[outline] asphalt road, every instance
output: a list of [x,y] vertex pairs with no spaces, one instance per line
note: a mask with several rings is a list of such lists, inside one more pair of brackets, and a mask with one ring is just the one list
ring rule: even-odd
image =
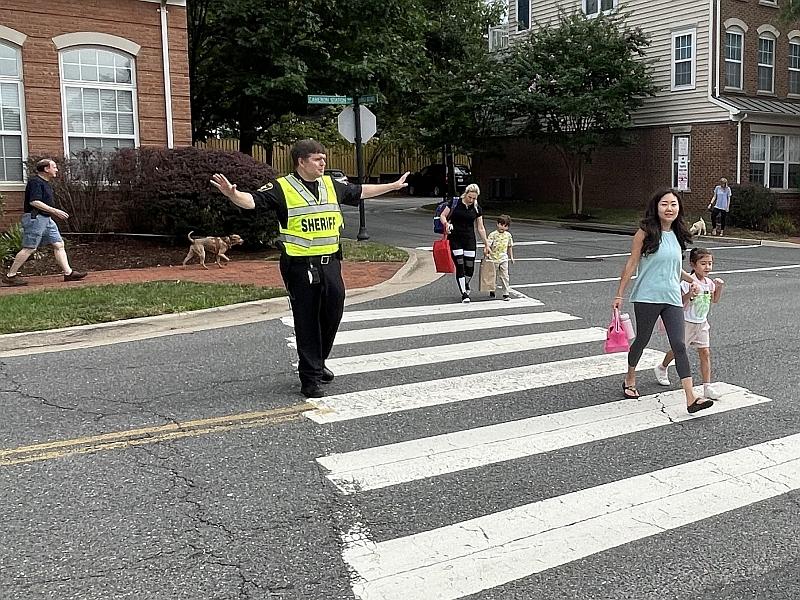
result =
[[[621,403],[620,384],[624,355],[603,355],[601,338],[630,237],[514,224],[517,262],[511,270],[517,297],[507,304],[480,296],[464,311],[451,276],[405,294],[353,307],[341,328],[331,367],[339,375],[318,407],[304,404],[293,372],[290,321],[282,320],[73,351],[0,359],[0,511],[0,598],[39,599],[161,598],[433,599],[793,599],[800,596],[800,467],[800,361],[797,348],[799,269],[800,251],[713,240],[715,267],[728,286],[712,314],[713,377],[730,393],[711,410],[689,420],[674,395],[656,384],[649,369],[640,372],[640,403]],[[429,216],[410,210],[416,201],[390,198],[370,201],[367,217],[371,239],[409,247],[426,247],[434,240]],[[666,341],[655,334],[644,362],[656,360]],[[356,212],[347,210],[348,236],[358,232]]]

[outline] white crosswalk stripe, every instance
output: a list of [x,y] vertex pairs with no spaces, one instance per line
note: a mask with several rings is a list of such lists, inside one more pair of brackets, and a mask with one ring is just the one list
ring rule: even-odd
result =
[[579,444],[627,434],[738,409],[769,401],[736,386],[718,384],[724,398],[708,410],[690,416],[685,409],[685,397],[682,391],[672,391],[635,400],[625,400],[432,437],[319,458],[318,462],[329,471],[328,478],[344,493],[370,490],[551,451]]
[[[542,309],[542,302],[524,297],[513,303],[477,303],[459,308],[458,318],[394,325],[396,318],[416,319],[439,313],[443,306],[416,306],[348,312],[343,322],[376,322],[375,326],[339,332],[337,345],[351,344],[356,353],[329,359],[326,364],[341,378],[379,372],[386,385],[309,400],[316,408],[303,414],[319,424],[358,424],[359,419],[389,415],[513,394],[524,394],[554,386],[611,377],[617,400],[524,418],[392,442],[393,432],[387,430],[389,443],[321,456],[316,459],[338,491],[356,500],[374,494],[416,494],[413,490],[446,475],[475,470],[464,478],[481,486],[481,469],[502,468],[521,460],[540,460],[541,455],[608,439],[625,446],[627,436],[659,429],[670,435],[692,420],[707,422],[726,414],[767,404],[771,399],[721,381],[714,385],[723,396],[710,409],[689,415],[682,390],[675,389],[633,400],[621,400],[620,378],[627,370],[627,354],[601,354],[605,330],[597,327],[572,328],[429,346],[414,344],[415,339],[443,334],[575,322],[581,317]],[[358,600],[455,600],[528,577],[539,572],[800,489],[800,434],[633,476],[614,477],[612,481],[584,489],[575,480],[575,491],[487,514],[460,521],[456,515],[427,531],[409,522],[408,531],[375,541],[355,514],[351,531],[342,534],[344,560],[353,572],[352,588]],[[448,363],[448,377],[392,384],[392,376],[401,369]],[[457,374],[460,364],[531,355],[525,365]],[[663,353],[646,348],[636,369],[649,370],[661,360]],[[370,352],[373,342],[404,340],[404,349]],[[578,351],[581,357],[543,360],[536,350],[560,349],[560,356]],[[506,308],[525,308],[523,313],[486,316],[485,312]],[[431,494],[426,493],[414,513],[424,511]]]
[[[530,313],[485,317],[479,317],[468,319],[444,320],[411,324],[342,331],[337,334],[334,345],[340,345],[417,337],[485,329],[505,328],[517,326],[553,323],[567,321],[580,320],[580,317],[556,311]],[[286,339],[289,344],[296,344],[296,337],[292,336]]]
[[346,375],[417,366],[441,362],[528,351],[544,348],[601,341],[605,339],[606,330],[599,328],[587,328],[534,334],[522,336],[513,336],[469,342],[351,356],[326,360],[326,366],[339,375]]
[[353,592],[362,600],[398,600],[423,599],[452,600],[525,577],[629,542],[651,536],[760,501],[800,489],[800,438],[799,434],[537,502],[425,532],[379,543],[363,541],[344,550],[345,561],[358,573]]
[[[476,312],[504,310],[544,306],[540,300],[524,296],[509,304],[504,304],[498,301],[494,302],[484,301],[461,305],[452,303],[446,304],[401,307],[382,309],[357,310],[345,312],[341,322],[345,323],[427,316],[434,314],[447,314],[455,312],[459,315]],[[286,325],[293,328],[293,320],[291,315],[280,319]]]
[[[304,414],[318,423],[328,423],[488,397],[609,376],[624,374],[627,370],[627,355],[617,353],[544,363],[416,383],[404,384],[325,397],[311,402],[319,408]],[[645,349],[637,369],[652,369],[663,357],[663,353]]]

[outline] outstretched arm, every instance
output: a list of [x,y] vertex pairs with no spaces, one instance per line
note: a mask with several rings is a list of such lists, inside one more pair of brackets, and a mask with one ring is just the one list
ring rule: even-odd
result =
[[255,202],[253,197],[250,193],[242,192],[237,189],[236,184],[231,184],[227,178],[222,174],[214,174],[210,182],[215,187],[234,204],[244,209],[255,209]]
[[363,184],[361,196],[362,199],[372,198],[389,192],[399,190],[407,187],[406,178],[409,176],[410,172],[405,172],[399,179],[394,182],[385,184]]

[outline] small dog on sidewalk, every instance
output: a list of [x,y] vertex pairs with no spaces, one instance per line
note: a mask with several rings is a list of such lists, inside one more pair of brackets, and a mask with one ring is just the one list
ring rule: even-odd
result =
[[703,236],[707,235],[706,224],[702,216],[699,220],[692,224],[689,230],[692,235],[703,235]]
[[208,252],[216,255],[216,263],[218,267],[223,268],[220,259],[227,261],[231,260],[224,254],[234,246],[243,244],[243,240],[240,236],[235,234],[223,237],[216,237],[212,236],[197,238],[191,238],[193,231],[188,233],[188,238],[191,244],[187,255],[183,262],[184,268],[193,255],[197,255],[203,268],[208,269],[205,263],[206,253]]

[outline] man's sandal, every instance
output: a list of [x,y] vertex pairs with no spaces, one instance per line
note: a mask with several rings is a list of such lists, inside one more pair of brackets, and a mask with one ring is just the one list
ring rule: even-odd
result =
[[[635,385],[633,386],[627,385],[623,382],[622,386],[623,388],[623,396],[627,399],[638,399],[640,396],[637,389]],[[631,394],[627,393],[631,391]]]

